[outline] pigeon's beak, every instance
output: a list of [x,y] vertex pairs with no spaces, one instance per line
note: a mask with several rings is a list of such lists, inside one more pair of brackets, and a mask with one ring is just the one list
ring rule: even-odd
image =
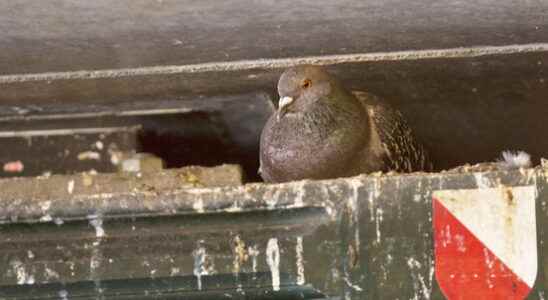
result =
[[292,97],[285,96],[285,97],[280,98],[278,105],[278,110],[277,119],[278,121],[286,114],[287,110],[287,109],[294,100]]

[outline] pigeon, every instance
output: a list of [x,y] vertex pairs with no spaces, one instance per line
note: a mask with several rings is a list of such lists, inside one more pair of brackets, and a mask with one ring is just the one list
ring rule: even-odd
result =
[[380,98],[365,92],[349,93],[337,79],[330,75],[324,68],[317,66],[297,66],[284,71],[279,80],[277,88],[280,97],[277,109],[268,120],[262,131],[260,139],[260,164],[259,173],[266,183],[276,183],[307,179],[317,180],[353,176],[381,171],[411,172],[432,170],[432,164],[423,145],[417,141],[401,113],[384,102]]

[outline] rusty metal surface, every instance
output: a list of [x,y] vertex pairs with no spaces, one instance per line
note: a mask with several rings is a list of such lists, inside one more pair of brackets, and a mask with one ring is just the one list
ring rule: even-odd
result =
[[[58,199],[14,200],[2,199],[2,216],[20,215],[17,221],[9,221],[1,226],[4,273],[0,281],[4,286],[20,283],[45,283],[85,281],[95,282],[97,287],[94,293],[108,293],[117,290],[109,285],[104,290],[100,281],[127,278],[160,278],[174,276],[196,276],[189,289],[200,290],[199,280],[210,280],[208,276],[225,274],[233,277],[233,289],[238,289],[239,274],[267,273],[267,287],[263,281],[250,284],[276,291],[279,278],[287,278],[287,284],[295,286],[305,283],[327,296],[381,299],[411,298],[422,299],[443,299],[434,277],[431,199],[433,191],[451,189],[501,188],[528,185],[536,186],[538,195],[536,200],[537,210],[538,254],[539,270],[535,287],[529,299],[544,299],[546,282],[545,231],[548,219],[545,168],[492,172],[423,174],[393,176],[370,176],[324,181],[307,181],[276,185],[252,184],[236,187],[183,189],[176,191],[163,190],[154,195],[142,192],[89,196]],[[49,214],[53,221],[30,225],[25,222],[38,219]],[[68,218],[57,226],[53,220]],[[62,285],[70,293],[72,286]]]

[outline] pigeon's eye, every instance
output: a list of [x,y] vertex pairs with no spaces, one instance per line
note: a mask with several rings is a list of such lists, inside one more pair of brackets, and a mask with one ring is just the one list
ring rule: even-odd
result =
[[310,79],[307,79],[303,80],[303,81],[301,85],[301,87],[305,89],[310,87],[312,83]]

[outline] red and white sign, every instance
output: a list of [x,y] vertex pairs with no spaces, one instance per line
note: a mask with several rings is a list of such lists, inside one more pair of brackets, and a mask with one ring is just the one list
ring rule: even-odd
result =
[[509,187],[457,190],[442,190],[433,192],[433,217],[435,252],[435,272],[438,283],[445,296],[449,299],[524,299],[532,289],[537,275],[537,240],[535,210],[536,186],[521,186],[519,187]]

